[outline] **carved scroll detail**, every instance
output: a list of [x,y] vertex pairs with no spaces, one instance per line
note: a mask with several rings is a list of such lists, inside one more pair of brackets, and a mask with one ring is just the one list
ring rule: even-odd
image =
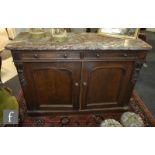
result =
[[15,63],[15,64],[18,74],[19,79],[22,86],[25,86],[26,84],[25,77],[24,77],[23,64],[21,63]]
[[139,74],[139,73],[144,62],[142,61],[137,61],[135,65],[135,67],[133,75],[131,81],[134,85],[135,84],[138,78]]

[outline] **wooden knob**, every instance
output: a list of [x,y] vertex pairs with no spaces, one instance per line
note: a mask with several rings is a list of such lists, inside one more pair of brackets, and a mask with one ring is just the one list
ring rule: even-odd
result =
[[68,56],[68,54],[66,52],[64,55],[64,58],[67,58]]
[[98,53],[97,52],[96,57],[100,57],[100,54]]
[[127,53],[124,53],[123,56],[126,57],[128,56]]
[[79,83],[77,82],[75,82],[75,86],[79,86]]
[[38,58],[38,54],[34,54],[34,58]]
[[86,86],[88,84],[85,82],[83,82],[83,86]]

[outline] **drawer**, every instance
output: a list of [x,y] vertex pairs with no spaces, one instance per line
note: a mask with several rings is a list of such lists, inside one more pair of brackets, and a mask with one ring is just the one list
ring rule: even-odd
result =
[[22,55],[22,59],[25,60],[43,60],[58,59],[80,59],[80,54],[79,52],[75,52],[61,51],[63,52],[59,51],[55,52],[47,51],[43,52],[45,51],[33,51],[29,52],[30,51],[26,52],[23,52]]
[[114,52],[108,51],[110,52],[105,51],[107,52],[101,51],[88,51],[86,52],[85,53],[84,58],[87,59],[104,59],[117,58],[121,59],[123,58],[127,59],[127,58],[131,59],[129,58],[144,58],[144,55],[140,54],[141,53],[127,52]]

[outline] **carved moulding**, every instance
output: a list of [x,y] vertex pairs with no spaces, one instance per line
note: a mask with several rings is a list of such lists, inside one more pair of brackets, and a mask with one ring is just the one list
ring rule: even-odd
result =
[[23,67],[24,69],[23,65],[24,64],[20,62],[16,63],[18,62],[14,62],[17,70],[19,79],[21,84],[21,86],[25,86],[26,84],[25,77],[24,76],[24,72]]
[[135,67],[131,81],[134,85],[135,84],[138,78],[139,74],[140,71],[143,64],[144,63],[146,62],[144,61],[136,61],[135,66]]

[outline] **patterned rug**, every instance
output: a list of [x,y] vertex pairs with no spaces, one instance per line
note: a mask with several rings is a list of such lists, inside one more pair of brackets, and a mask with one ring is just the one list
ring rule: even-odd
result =
[[[40,117],[30,117],[26,116],[26,105],[25,101],[23,97],[22,90],[17,98],[17,99],[20,104],[20,122],[19,126],[24,127],[69,127],[99,127],[101,122],[106,119],[114,119],[120,122],[120,118],[122,114],[122,112],[116,113],[105,112],[97,115],[93,114],[89,114],[73,115],[55,115]],[[130,110],[128,111],[134,112],[140,115],[142,118],[144,122],[146,127],[150,127],[155,126],[155,120],[154,118],[148,109],[135,91],[134,91],[131,99],[130,100],[130,105],[129,103]]]

